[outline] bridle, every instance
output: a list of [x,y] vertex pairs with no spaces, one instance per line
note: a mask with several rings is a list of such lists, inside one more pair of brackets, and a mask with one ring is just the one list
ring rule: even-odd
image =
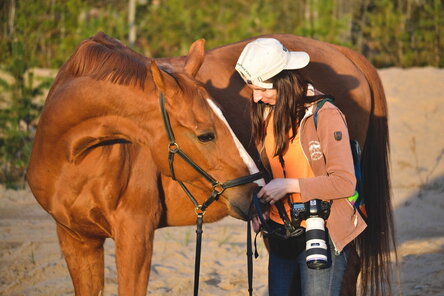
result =
[[[178,182],[195,206],[195,213],[204,213],[205,211],[226,189],[253,182],[254,181],[263,178],[263,174],[260,172],[254,174],[241,177],[222,183],[218,181],[201,168],[182,151],[175,139],[172,129],[167,111],[165,107],[165,99],[162,92],[160,95],[160,105],[165,128],[169,139],[168,149],[169,153],[168,157],[169,167],[172,179]],[[208,181],[212,184],[212,193],[203,204],[200,205],[188,189],[184,183],[176,178],[174,167],[174,157],[176,154],[180,157]]]
[[[196,235],[197,233],[196,244],[195,271],[194,284],[194,295],[197,296],[198,292],[200,265],[200,260],[201,250],[203,217],[207,208],[215,201],[218,200],[219,196],[228,188],[234,187],[253,182],[254,181],[263,178],[263,174],[260,172],[254,174],[241,177],[221,183],[210,175],[190,159],[175,140],[168,114],[165,105],[165,99],[163,93],[160,93],[159,99],[162,116],[169,142],[168,147],[168,159],[171,178],[177,182],[178,182],[181,187],[194,205],[197,217],[196,226],[197,224]],[[176,178],[174,167],[174,158],[176,154],[179,156],[210,183],[212,187],[212,192],[208,198],[201,204],[199,203],[189,190],[184,183]]]

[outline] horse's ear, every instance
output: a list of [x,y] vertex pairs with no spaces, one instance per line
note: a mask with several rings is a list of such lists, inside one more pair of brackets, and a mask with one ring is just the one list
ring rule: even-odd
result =
[[199,40],[195,41],[191,46],[187,57],[186,60],[184,68],[185,72],[192,76],[192,77],[196,77],[195,76],[199,70],[204,60],[204,56],[205,52],[204,47],[205,42],[204,38]]
[[151,62],[151,70],[153,77],[154,82],[159,90],[164,93],[167,94],[176,84],[174,78],[160,69],[159,68],[157,64],[153,59]]

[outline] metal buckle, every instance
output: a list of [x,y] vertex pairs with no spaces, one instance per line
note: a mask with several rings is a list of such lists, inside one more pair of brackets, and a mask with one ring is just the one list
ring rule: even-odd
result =
[[221,182],[216,182],[216,183],[212,185],[212,187],[213,191],[217,193],[217,195],[218,195],[222,194],[225,190],[227,188],[224,188],[223,184],[219,183]]
[[178,144],[175,142],[171,143],[169,143],[168,148],[169,152],[173,153],[177,153],[180,149],[179,144]]
[[202,205],[198,205],[195,209],[194,208],[196,215],[200,216],[199,215],[203,216],[204,215],[206,211],[204,210],[202,210]]

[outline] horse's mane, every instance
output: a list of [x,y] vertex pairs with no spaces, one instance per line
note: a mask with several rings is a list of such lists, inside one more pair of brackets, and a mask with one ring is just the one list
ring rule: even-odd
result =
[[117,40],[112,38],[101,32],[82,42],[74,53],[65,64],[57,76],[55,84],[61,79],[67,75],[76,77],[87,76],[99,80],[103,80],[118,84],[138,86],[143,89],[147,74],[147,70],[146,66],[148,59],[125,46]]

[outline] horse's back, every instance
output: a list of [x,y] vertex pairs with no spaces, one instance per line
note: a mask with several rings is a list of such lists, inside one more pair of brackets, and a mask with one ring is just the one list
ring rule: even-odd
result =
[[[300,71],[321,91],[334,97],[336,105],[345,113],[348,123],[351,136],[359,141],[363,145],[367,128],[371,106],[371,90],[365,75],[355,64],[352,57],[347,56],[336,47],[330,44],[312,39],[288,34],[261,35],[260,37],[272,37],[281,41],[291,51],[305,51],[309,53],[311,61],[307,67]],[[205,61],[200,70],[198,78],[204,82],[209,92],[226,109],[227,117],[245,146],[251,146],[249,130],[249,112],[248,114],[250,92],[243,81],[234,70],[235,64],[244,46],[253,39],[249,39],[240,42],[208,50]]]

